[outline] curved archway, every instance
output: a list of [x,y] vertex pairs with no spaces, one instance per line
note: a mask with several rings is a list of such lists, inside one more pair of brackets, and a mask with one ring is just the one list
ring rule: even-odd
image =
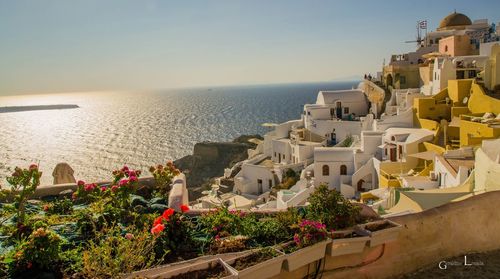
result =
[[347,175],[347,169],[346,165],[341,165],[340,168],[340,175]]
[[323,165],[322,168],[322,175],[325,176],[329,176],[329,166],[327,165]]

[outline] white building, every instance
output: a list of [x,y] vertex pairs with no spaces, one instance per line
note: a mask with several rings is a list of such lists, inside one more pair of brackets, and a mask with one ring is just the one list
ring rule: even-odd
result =
[[326,184],[330,188],[334,188],[351,198],[357,192],[364,192],[378,187],[378,175],[376,171],[377,162],[381,157],[381,153],[379,147],[382,143],[382,132],[366,131],[361,133],[361,140],[354,140],[352,144],[348,147],[316,148],[314,154],[314,184],[317,186],[321,184]]

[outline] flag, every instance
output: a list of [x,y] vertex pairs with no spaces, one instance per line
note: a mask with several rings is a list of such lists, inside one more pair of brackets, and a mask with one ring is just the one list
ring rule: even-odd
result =
[[420,29],[427,29],[427,20],[422,20],[424,21],[419,21],[419,25]]

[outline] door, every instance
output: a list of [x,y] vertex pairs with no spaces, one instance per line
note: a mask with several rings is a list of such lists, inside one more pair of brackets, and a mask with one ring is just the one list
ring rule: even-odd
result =
[[396,156],[397,156],[396,152],[397,154],[397,151],[395,147],[391,147],[393,148],[390,148],[390,160],[394,162],[397,161]]
[[342,119],[342,106],[341,102],[337,102],[336,105],[337,103],[336,110],[337,118]]
[[262,179],[258,179],[257,181],[258,187],[258,193],[259,195],[263,193],[263,183]]

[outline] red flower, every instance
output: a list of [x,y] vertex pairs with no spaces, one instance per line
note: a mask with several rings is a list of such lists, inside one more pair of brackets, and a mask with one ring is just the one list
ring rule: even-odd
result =
[[180,207],[182,212],[184,212],[182,213],[186,212],[190,210],[188,206],[186,205],[181,205],[181,207]]
[[170,217],[171,216],[175,213],[174,209],[170,208],[166,210],[165,210],[162,215],[162,217],[168,221]]
[[34,171],[38,169],[38,166],[36,164],[32,164],[29,166],[29,170],[32,171]]
[[157,217],[154,221],[153,226],[155,226],[159,224],[162,224],[162,222],[164,218],[163,216],[161,216]]
[[85,185],[85,182],[81,180],[80,179],[77,183],[78,186],[81,186]]
[[165,226],[162,224],[158,224],[156,225],[151,229],[151,233],[154,234],[158,234],[162,232],[164,230]]
[[32,264],[33,263],[29,262],[27,264],[27,269],[31,269],[32,268]]
[[106,191],[107,188],[103,186],[102,185],[101,190],[102,192]]
[[118,186],[117,185],[113,185],[111,188],[112,193],[113,192],[116,192],[118,190]]

